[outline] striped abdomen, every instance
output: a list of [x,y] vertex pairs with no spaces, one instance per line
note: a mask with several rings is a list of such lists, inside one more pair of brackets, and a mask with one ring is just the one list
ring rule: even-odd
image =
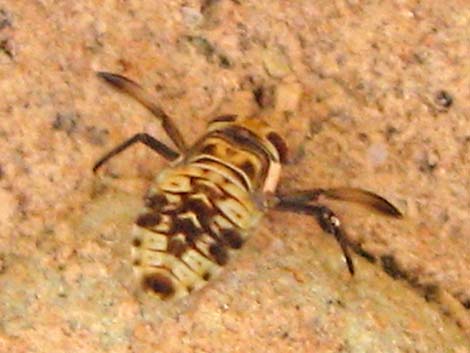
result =
[[226,137],[209,134],[195,145],[193,152],[180,161],[160,173],[145,198],[145,209],[136,221],[133,243],[134,266],[144,290],[156,293],[163,299],[183,296],[205,285],[209,279],[215,276],[227,262],[234,251],[240,248],[262,214],[262,210],[253,199],[252,195],[260,190],[269,173],[270,161],[268,156],[261,151],[254,151],[233,141]]

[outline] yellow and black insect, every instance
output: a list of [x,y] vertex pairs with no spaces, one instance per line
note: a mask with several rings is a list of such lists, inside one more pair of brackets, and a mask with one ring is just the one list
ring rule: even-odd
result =
[[346,188],[299,190],[284,194],[276,192],[282,165],[287,159],[287,147],[283,138],[259,118],[239,118],[233,115],[220,116],[209,122],[207,132],[189,148],[177,127],[166,113],[155,104],[153,98],[136,83],[120,75],[100,71],[97,75],[116,88],[135,98],[160,120],[164,129],[178,150],[169,147],[148,134],[140,133],[119,145],[100,159],[93,168],[94,173],[108,160],[136,142],[141,142],[169,161],[170,165],[158,173],[144,198],[143,210],[136,219],[132,237],[133,265],[139,281],[145,291],[157,294],[161,299],[178,298],[200,288],[221,271],[222,267],[229,261],[231,254],[241,248],[261,217],[271,208],[306,214],[315,217],[322,229],[336,238],[343,252],[350,273],[354,275],[354,266],[348,250],[348,242],[337,216],[327,207],[318,203],[319,196],[359,203],[388,216],[401,217],[400,211],[385,199],[373,193],[355,188]]

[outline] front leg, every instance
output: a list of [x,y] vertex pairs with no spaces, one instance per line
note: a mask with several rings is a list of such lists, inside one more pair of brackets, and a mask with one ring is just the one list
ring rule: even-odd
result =
[[320,226],[325,232],[333,235],[339,244],[345,258],[348,269],[351,275],[354,275],[355,271],[353,262],[349,252],[347,238],[345,233],[342,229],[340,220],[327,206],[307,204],[286,198],[281,197],[277,197],[275,209],[282,211],[287,211],[305,214],[314,216]]
[[143,133],[138,133],[131,138],[123,142],[114,148],[96,162],[93,168],[93,172],[96,173],[97,170],[110,159],[125,150],[129,147],[139,142],[145,145],[163,157],[168,160],[173,160],[179,157],[180,154],[164,144],[150,135]]

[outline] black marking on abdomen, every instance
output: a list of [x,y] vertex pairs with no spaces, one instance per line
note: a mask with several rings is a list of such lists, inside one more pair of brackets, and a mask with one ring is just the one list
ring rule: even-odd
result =
[[168,204],[168,202],[166,198],[163,194],[155,194],[151,195],[147,195],[144,199],[144,203],[146,207],[154,211],[158,211],[162,210],[164,206]]
[[168,241],[167,250],[168,252],[176,257],[180,257],[186,250],[188,248],[188,244],[182,239],[181,239],[174,237]]
[[146,213],[139,215],[135,223],[139,226],[146,228],[149,228],[155,226],[159,223],[160,219],[160,215],[158,213],[154,212],[148,212],[150,213]]
[[175,290],[172,279],[160,273],[151,273],[145,275],[142,281],[143,290],[152,291],[162,297],[162,300],[172,296],[174,294]]
[[217,264],[222,266],[226,264],[227,263],[229,259],[228,252],[224,246],[220,243],[214,243],[209,247],[209,251],[213,258]]
[[184,203],[185,205],[185,211],[194,212],[202,228],[208,232],[213,216],[217,213],[212,204],[212,208],[207,205],[201,200],[194,198],[189,197]]
[[173,226],[170,233],[175,234],[184,234],[186,240],[189,244],[193,244],[197,240],[198,236],[202,233],[202,230],[196,226],[192,220],[187,218],[181,218],[177,215],[173,215]]
[[243,239],[239,231],[235,229],[223,229],[222,228],[221,233],[222,240],[226,242],[231,248],[235,249],[239,249],[242,247],[243,243]]

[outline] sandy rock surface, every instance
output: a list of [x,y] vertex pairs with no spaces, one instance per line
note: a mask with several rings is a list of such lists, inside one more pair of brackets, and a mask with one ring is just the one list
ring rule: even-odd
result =
[[[251,1],[247,0],[165,1],[103,1],[5,0],[0,3],[0,293],[0,352],[451,352],[470,353],[470,113],[470,5],[467,0],[431,1]],[[287,138],[293,163],[284,169],[280,189],[344,186],[360,187],[377,192],[395,203],[407,217],[401,221],[389,220],[346,203],[328,203],[340,215],[356,251],[357,276],[350,278],[335,240],[323,233],[314,221],[303,216],[270,212],[242,251],[225,268],[224,274],[201,290],[178,302],[162,303],[139,293],[133,280],[129,257],[130,229],[147,185],[165,162],[140,145],[111,161],[97,177],[90,171],[94,163],[107,150],[141,130],[169,142],[156,120],[137,103],[103,84],[94,74],[100,69],[130,76],[154,93],[190,142],[202,134],[209,119],[223,113],[262,116]]]

